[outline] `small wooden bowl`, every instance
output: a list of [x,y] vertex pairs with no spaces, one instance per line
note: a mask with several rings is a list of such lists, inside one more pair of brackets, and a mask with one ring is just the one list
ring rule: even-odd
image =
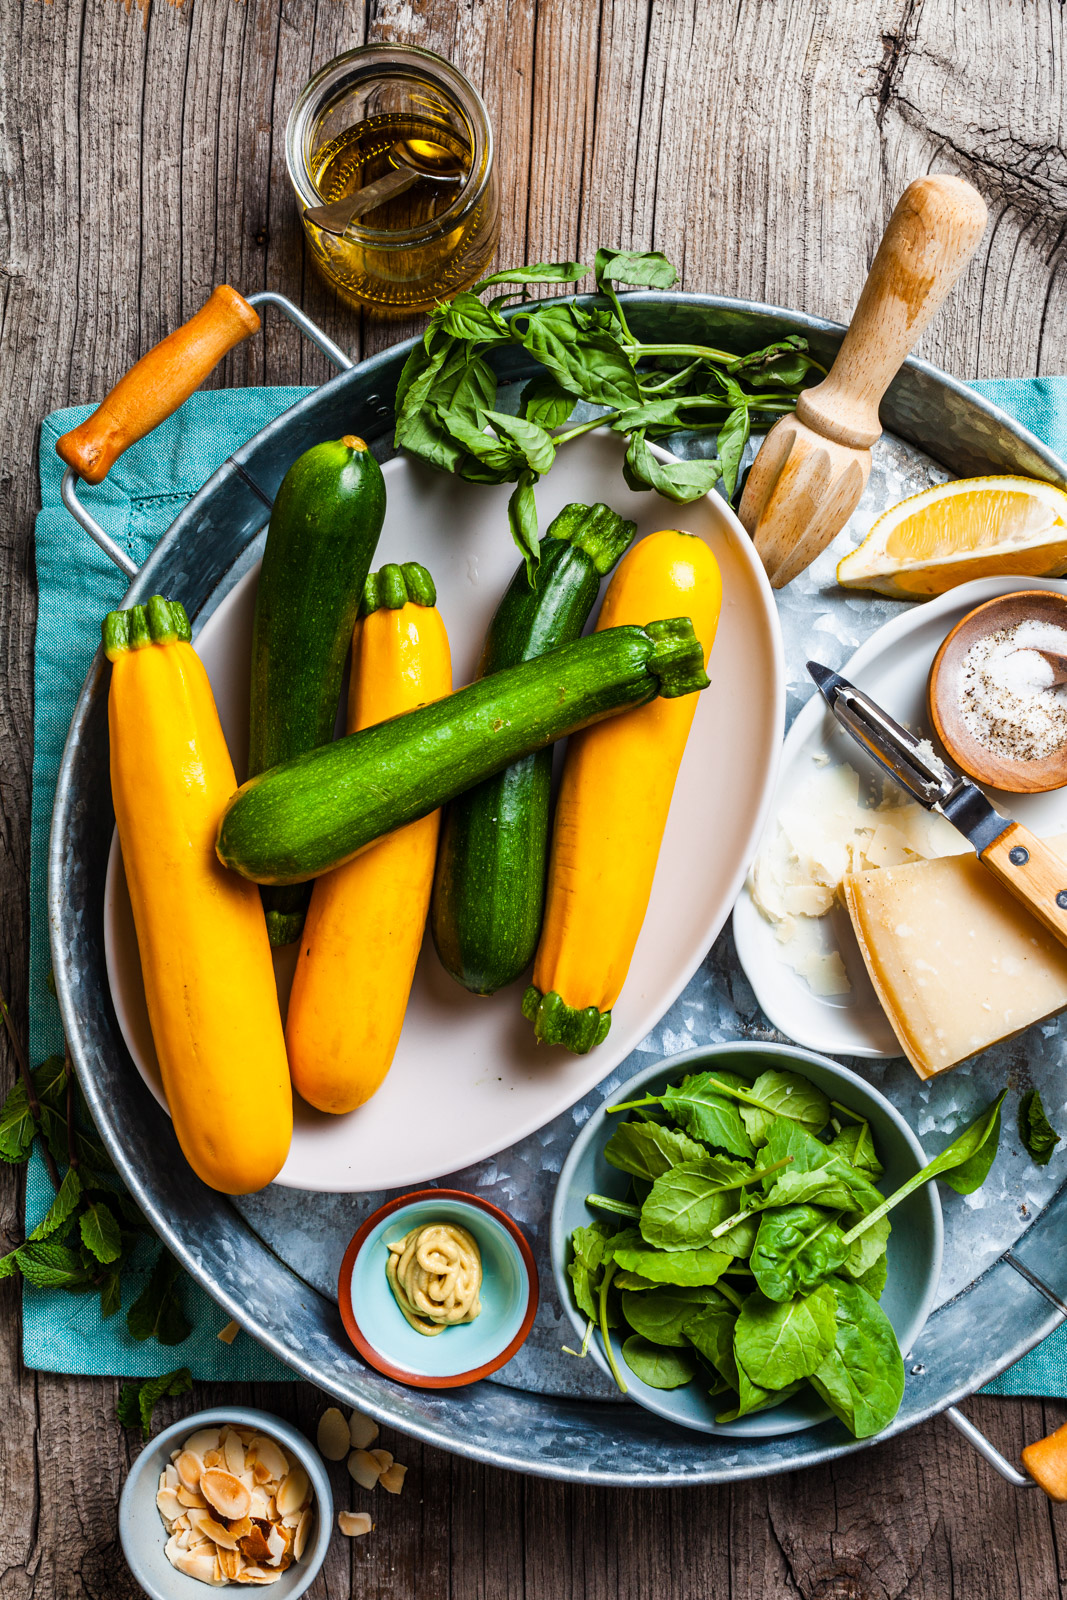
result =
[[988,601],[968,613],[943,641],[930,670],[927,694],[929,715],[937,734],[951,760],[975,781],[1011,793],[1042,793],[1067,785],[1067,743],[1044,759],[1013,760],[999,756],[977,740],[968,729],[959,710],[962,666],[969,649],[982,637],[1025,621],[1046,622],[1067,630],[1067,596],[1045,590],[1021,591]]

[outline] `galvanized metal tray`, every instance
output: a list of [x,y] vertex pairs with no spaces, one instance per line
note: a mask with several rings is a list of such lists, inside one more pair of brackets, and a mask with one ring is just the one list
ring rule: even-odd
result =
[[[79,698],[60,772],[50,847],[49,908],[56,987],[71,1048],[94,1117],[114,1162],[161,1236],[192,1274],[237,1320],[302,1377],[425,1441],[483,1461],[556,1478],[609,1484],[668,1485],[772,1474],[862,1449],[833,1421],[803,1434],[745,1444],[686,1433],[614,1398],[590,1369],[558,1354],[562,1327],[546,1259],[547,1210],[563,1153],[597,1095],[511,1150],[448,1181],[500,1200],[535,1238],[545,1305],[536,1330],[519,1358],[492,1380],[455,1394],[410,1391],[369,1370],[348,1345],[331,1290],[344,1243],[381,1196],[312,1196],[274,1190],[234,1203],[203,1187],[184,1163],[169,1123],[140,1081],[125,1050],[111,1005],[103,954],[102,903],[113,817],[108,778],[106,675],[98,657]],[[909,1356],[905,1401],[889,1433],[896,1433],[966,1397],[1034,1345],[1067,1315],[1067,1193],[1015,1160],[984,1214],[949,1205],[944,1299]],[[358,430],[382,460],[392,455],[392,398],[409,343],[355,367],[280,297],[265,294],[347,370],[289,410],[232,457],[188,504],[130,585],[127,604],[161,591],[181,600],[200,625],[259,554],[269,505],[285,472],[299,454],[322,439]],[[874,509],[938,476],[1017,471],[1067,485],[1067,467],[1009,416],[924,362],[909,361],[882,405],[886,429],[865,505]],[[684,337],[746,351],[791,333],[803,333],[827,365],[844,332],[839,326],[780,309],[712,297],[665,294],[627,296],[628,315],[640,337],[663,342]],[[725,1038],[775,1038],[745,985],[726,931],[689,988],[639,1050],[600,1087],[605,1094],[650,1057]],[[892,603],[839,595],[817,566],[781,596],[794,712],[802,699],[800,665],[813,630],[843,656],[884,620]],[[964,1069],[941,1084],[918,1086],[906,1067],[878,1065],[878,1079],[923,1134],[948,1126],[982,1097],[987,1083]],[[994,1068],[1047,1080],[1067,1056],[1057,1025],[1046,1025],[1001,1050]],[[79,501],[69,474],[64,489],[67,504],[106,549],[109,542]],[[504,384],[530,376],[521,351],[508,351],[497,369]],[[670,443],[679,455],[699,453],[707,444],[680,434]],[[997,1468],[1018,1484],[1030,1481],[998,1459]]]

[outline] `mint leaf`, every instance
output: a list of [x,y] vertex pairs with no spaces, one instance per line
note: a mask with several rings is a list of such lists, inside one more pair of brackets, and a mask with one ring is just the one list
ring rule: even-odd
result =
[[121,1253],[122,1245],[119,1224],[108,1206],[99,1200],[90,1200],[80,1218],[80,1229],[82,1240],[88,1250],[103,1264],[109,1264],[117,1260]]
[[23,1082],[17,1082],[7,1095],[0,1110],[0,1160],[10,1164],[20,1164],[28,1158],[36,1130],[30,1111],[28,1094]]
[[57,1194],[44,1218],[28,1236],[28,1241],[42,1240],[57,1232],[70,1220],[82,1196],[82,1185],[77,1171],[71,1167],[66,1173]]
[[121,1307],[121,1277],[119,1268],[115,1267],[106,1276],[100,1287],[100,1314],[102,1319],[106,1319],[115,1314]]
[[145,1441],[150,1436],[152,1414],[156,1404],[165,1397],[178,1397],[192,1388],[192,1375],[186,1366],[162,1375],[124,1383],[116,1405],[119,1423],[126,1428],[140,1427]]
[[1040,1167],[1048,1164],[1055,1149],[1061,1141],[1061,1137],[1052,1126],[1046,1115],[1039,1092],[1033,1088],[1021,1097],[1018,1114],[1018,1127],[1023,1144],[1034,1163]]
[[153,1337],[165,1346],[183,1343],[192,1330],[181,1304],[178,1287],[182,1269],[167,1251],[163,1250],[157,1261],[147,1285],[127,1313],[127,1327],[133,1338],[141,1342]]
[[51,1239],[26,1243],[16,1252],[17,1264],[25,1279],[35,1287],[79,1290],[91,1286],[91,1274],[76,1251]]

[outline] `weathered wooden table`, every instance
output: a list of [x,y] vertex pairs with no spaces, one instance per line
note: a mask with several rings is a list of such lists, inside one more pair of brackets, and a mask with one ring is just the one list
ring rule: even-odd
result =
[[[1050,0],[336,0],[157,0],[145,17],[109,0],[0,0],[0,81],[4,86],[0,490],[0,981],[24,1020],[35,599],[32,550],[38,420],[54,406],[97,399],[145,348],[189,316],[218,281],[288,293],[354,354],[369,354],[413,329],[357,320],[309,267],[285,170],[281,132],[295,94],[314,67],[368,37],[413,40],[453,58],[481,88],[497,130],[504,192],[500,262],[590,257],[597,244],[663,249],[681,269],[683,289],[720,291],[846,318],[893,202],[909,179],[930,169],[962,172],[984,191],[994,220],[977,258],[922,350],[961,377],[1067,372],[1067,154],[1064,147],[1067,11]],[[484,1469],[402,1441],[383,1440],[411,1469],[402,1498],[377,1495],[375,1533],[353,1544],[337,1536],[314,1595],[486,1600],[502,1597],[804,1600],[1004,1600],[1067,1595],[1067,1518],[1037,1493],[1017,1494],[996,1478],[947,1425],[938,1422],[835,1467],[727,1489],[632,1493],[572,1489]],[[0,1594],[7,1598],[134,1595],[115,1537],[115,1494],[135,1447],[115,1423],[116,1382],[27,1374],[19,1363],[17,1289],[0,1285]],[[231,357],[221,383],[320,382],[326,365],[283,321],[268,320],[266,334]],[[1008,1456],[1064,1419],[1063,1404],[983,1400],[968,1409]],[[322,1396],[296,1385],[243,1395],[311,1426]],[[21,1236],[20,1195],[9,1169],[0,1169],[0,1230],[13,1243]],[[201,1385],[199,1404],[230,1396]]]

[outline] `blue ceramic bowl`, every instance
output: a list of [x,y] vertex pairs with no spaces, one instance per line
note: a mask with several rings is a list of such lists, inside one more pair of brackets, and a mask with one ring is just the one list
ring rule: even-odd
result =
[[[175,1423],[150,1440],[132,1466],[123,1488],[119,1506],[119,1532],[123,1553],[133,1576],[150,1600],[201,1600],[212,1588],[172,1567],[164,1552],[167,1535],[155,1504],[160,1475],[169,1462],[171,1453],[200,1428],[224,1424],[251,1428],[275,1438],[290,1459],[298,1461],[307,1473],[314,1493],[315,1527],[302,1559],[292,1564],[268,1590],[278,1600],[295,1600],[309,1588],[323,1565],[333,1529],[333,1500],[329,1479],[318,1453],[299,1431],[279,1418],[258,1409],[235,1406],[199,1411]],[[233,1584],[231,1590],[250,1593],[255,1586]]]
[[[426,1388],[447,1388],[473,1383],[508,1362],[528,1336],[538,1305],[538,1278],[531,1249],[520,1229],[503,1211],[477,1196],[458,1191],[429,1189],[391,1201],[370,1216],[351,1241],[341,1266],[338,1289],[339,1307],[347,1333],[358,1351],[375,1369],[407,1385]],[[403,1238],[412,1228],[443,1220],[466,1228],[478,1242],[483,1268],[480,1313],[473,1322],[452,1327],[430,1338],[410,1326],[395,1301],[386,1273],[387,1245]]]
[[[888,1195],[925,1165],[926,1157],[913,1131],[886,1098],[856,1074],[828,1058],[796,1047],[742,1042],[692,1050],[657,1063],[634,1076],[612,1095],[612,1105],[630,1101],[645,1093],[657,1093],[691,1073],[712,1068],[731,1071],[752,1080],[770,1068],[800,1073],[829,1096],[868,1120],[885,1173],[877,1185]],[[936,1182],[926,1185],[894,1209],[888,1249],[888,1281],[880,1303],[893,1326],[902,1351],[906,1356],[932,1309],[940,1274],[943,1244],[943,1222]],[[588,1224],[596,1214],[585,1205],[585,1196],[592,1192],[625,1199],[631,1179],[604,1160],[603,1149],[621,1118],[600,1106],[581,1130],[561,1170],[551,1218],[551,1253],[558,1294],[580,1341],[587,1321],[574,1304],[567,1266],[571,1256],[570,1238],[574,1228]],[[773,1409],[721,1425],[713,1420],[723,1401],[709,1396],[698,1377],[686,1386],[668,1391],[653,1389],[624,1368],[630,1397],[668,1420],[705,1432],[746,1438],[767,1437],[803,1430],[827,1419],[832,1414],[810,1389]],[[610,1372],[595,1332],[588,1351],[605,1372]]]

